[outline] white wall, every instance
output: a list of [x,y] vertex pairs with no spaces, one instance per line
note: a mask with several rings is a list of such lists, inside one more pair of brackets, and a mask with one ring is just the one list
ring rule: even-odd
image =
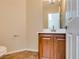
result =
[[28,49],[37,50],[38,48],[38,39],[37,32],[39,32],[42,28],[42,20],[43,22],[42,17],[42,4],[41,0],[27,0],[28,3],[27,4],[28,8],[27,6],[27,26],[28,24],[27,28],[27,32],[28,36],[27,34],[28,40]]
[[[0,0],[0,45],[3,45],[7,47],[8,49],[8,51],[13,51],[18,49],[21,50],[19,49],[23,49],[27,48],[27,34],[26,36],[27,27],[26,29],[27,26],[26,21],[27,23],[26,18],[26,6],[27,8],[26,4],[26,0]],[[17,35],[17,37],[14,37],[14,35]]]

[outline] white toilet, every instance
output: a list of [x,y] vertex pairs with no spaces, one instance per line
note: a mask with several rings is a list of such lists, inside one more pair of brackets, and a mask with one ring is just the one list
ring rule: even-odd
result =
[[7,50],[7,48],[3,46],[0,46],[0,57],[6,54]]

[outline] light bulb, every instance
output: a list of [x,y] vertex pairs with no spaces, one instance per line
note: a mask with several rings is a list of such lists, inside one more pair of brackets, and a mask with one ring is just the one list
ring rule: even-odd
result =
[[56,0],[51,1],[54,2],[56,2]]
[[49,4],[50,3],[53,1],[49,0]]

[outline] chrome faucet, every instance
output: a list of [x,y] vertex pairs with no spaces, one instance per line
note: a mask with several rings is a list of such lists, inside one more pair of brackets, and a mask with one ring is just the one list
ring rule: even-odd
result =
[[53,25],[53,29],[52,27],[51,32],[56,32],[55,28],[54,27]]

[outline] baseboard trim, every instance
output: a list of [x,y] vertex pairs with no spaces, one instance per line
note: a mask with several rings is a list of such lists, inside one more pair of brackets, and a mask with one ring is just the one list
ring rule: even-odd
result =
[[29,51],[38,52],[38,50],[30,49],[20,49],[22,50],[18,50],[7,52],[5,55],[11,54],[23,51]]

